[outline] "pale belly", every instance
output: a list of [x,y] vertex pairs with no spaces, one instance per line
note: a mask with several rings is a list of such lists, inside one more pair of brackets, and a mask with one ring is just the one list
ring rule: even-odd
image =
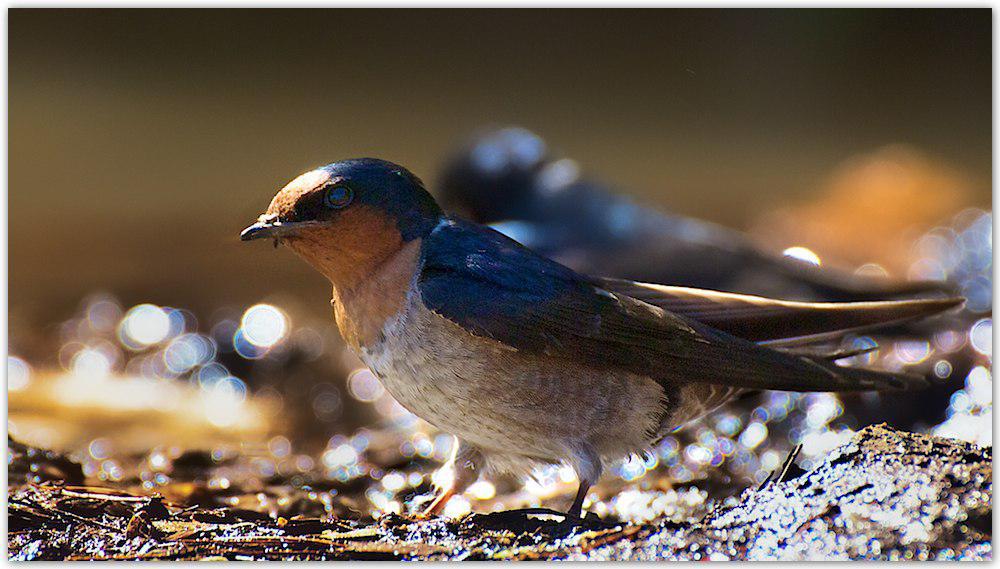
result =
[[577,365],[565,359],[543,358],[518,352],[493,341],[469,336],[457,325],[411,302],[396,320],[385,327],[385,339],[377,345],[362,350],[361,357],[401,405],[438,428],[488,453],[522,456],[544,462],[561,462],[572,447],[584,443],[609,461],[647,447],[655,439],[664,417],[665,391],[652,380],[629,373],[601,371]]

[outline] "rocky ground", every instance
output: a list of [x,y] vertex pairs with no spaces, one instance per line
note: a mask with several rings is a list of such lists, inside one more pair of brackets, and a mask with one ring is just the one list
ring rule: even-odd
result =
[[[80,467],[60,456],[10,442],[8,544],[10,560],[113,559],[555,559],[590,560],[939,559],[989,560],[992,554],[992,450],[956,440],[908,433],[879,426],[865,428],[806,473],[791,461],[760,487],[747,489],[737,497],[714,503],[698,518],[670,514],[643,525],[591,518],[574,521],[544,510],[474,514],[458,519],[424,520],[389,514],[371,522],[311,514],[275,517],[250,508],[200,506],[115,489],[83,486]],[[663,490],[648,492],[643,498],[656,501]]]

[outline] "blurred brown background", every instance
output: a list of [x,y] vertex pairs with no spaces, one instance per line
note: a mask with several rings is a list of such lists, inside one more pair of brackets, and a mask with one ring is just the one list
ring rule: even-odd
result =
[[969,205],[991,207],[991,14],[990,10],[500,10],[243,10],[14,10],[9,11],[9,282],[12,341],[21,327],[55,321],[69,314],[83,296],[98,289],[112,292],[128,304],[145,301],[206,311],[224,304],[245,305],[275,291],[298,292],[326,312],[327,284],[288,252],[238,243],[237,233],[265,207],[275,190],[302,171],[339,159],[367,155],[401,162],[433,185],[440,162],[456,143],[483,126],[514,123],[533,129],[591,173],[654,203],[742,228],[769,210],[818,196],[820,181],[846,159],[891,143],[906,143],[957,169],[970,179]]

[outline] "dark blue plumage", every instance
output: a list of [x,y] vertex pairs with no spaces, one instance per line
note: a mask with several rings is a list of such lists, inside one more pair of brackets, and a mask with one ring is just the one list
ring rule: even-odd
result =
[[[430,308],[447,314],[461,324],[474,327],[484,332],[500,319],[524,318],[528,311],[567,295],[581,292],[582,285],[575,273],[567,268],[531,253],[518,243],[494,230],[457,219],[446,219],[422,243],[422,268],[418,283],[423,301]],[[533,331],[525,329],[507,339],[516,347],[529,347]],[[487,334],[498,339],[500,334]]]

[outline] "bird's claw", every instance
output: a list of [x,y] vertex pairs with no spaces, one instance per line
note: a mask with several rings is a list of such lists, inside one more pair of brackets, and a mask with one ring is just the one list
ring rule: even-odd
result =
[[428,506],[414,516],[415,519],[421,521],[430,519],[441,515],[447,503],[454,494],[454,491],[448,490],[437,494]]

